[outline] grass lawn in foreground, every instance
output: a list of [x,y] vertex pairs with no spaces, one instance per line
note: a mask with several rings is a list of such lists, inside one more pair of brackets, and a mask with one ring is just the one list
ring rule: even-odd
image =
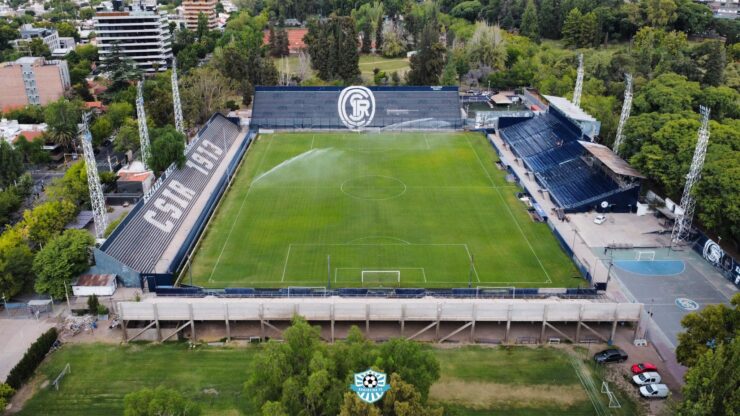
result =
[[[359,67],[362,78],[366,81],[366,85],[371,85],[374,77],[373,69],[378,68],[386,73],[390,79],[391,73],[397,72],[402,80],[404,75],[410,69],[408,58],[386,58],[380,55],[361,55],[359,61]],[[289,73],[294,75],[298,73],[299,67],[299,60],[296,54],[285,58],[274,58],[275,67],[280,71],[285,71],[287,61],[287,69]],[[313,70],[309,69],[310,76],[315,75]]]
[[195,254],[192,272],[194,284],[210,287],[259,287],[326,286],[330,278],[332,287],[466,287],[470,278],[473,286],[566,287],[585,285],[571,261],[562,250],[546,224],[532,222],[523,204],[515,197],[520,188],[506,181],[504,172],[495,168],[496,154],[482,134],[472,133],[284,133],[261,135],[248,152],[246,159]]
[[[72,370],[62,381],[58,392],[50,386],[42,387],[26,404],[20,415],[122,415],[124,394],[146,387],[152,388],[161,385],[176,389],[200,403],[206,415],[254,415],[258,412],[250,408],[243,392],[243,384],[257,348],[225,348],[200,346],[191,351],[186,344],[178,343],[161,345],[133,344],[122,346],[99,344],[66,345],[47,359],[38,370],[38,375],[33,381],[38,387],[53,379],[68,362]],[[434,350],[441,364],[441,379],[431,389],[430,400],[458,410],[460,415],[598,415],[582,386],[567,353],[554,348],[489,348],[471,347]],[[634,403],[622,400],[623,409],[600,414],[631,415],[636,413]]]

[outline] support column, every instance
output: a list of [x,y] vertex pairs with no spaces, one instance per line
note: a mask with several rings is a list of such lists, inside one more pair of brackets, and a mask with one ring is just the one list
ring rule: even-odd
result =
[[264,304],[261,303],[259,306],[259,310],[260,330],[260,335],[261,341],[265,341],[265,335],[264,314]]
[[472,311],[471,331],[470,334],[470,342],[473,343],[475,342],[475,329],[477,317],[477,304],[473,304]]
[[128,337],[126,328],[127,324],[127,321],[123,320],[122,319],[121,324],[123,339],[124,343],[128,343]]
[[370,315],[369,304],[366,304],[365,307],[366,328],[366,337],[369,337],[370,331]]
[[575,340],[577,343],[580,342],[580,334],[582,323],[583,313],[584,309],[584,305],[580,305],[579,312],[579,316],[578,318],[576,331]]
[[161,343],[162,341],[162,337],[160,325],[158,318],[158,308],[156,303],[152,303],[153,311],[153,317],[155,322],[157,334],[157,341]]
[[640,326],[641,328],[642,322],[642,318],[644,310],[644,304],[640,304],[640,310],[638,315],[638,319],[635,325],[633,336],[633,341],[637,339],[638,335]]
[[406,306],[404,303],[401,307],[401,323],[400,321],[401,329],[401,337],[404,337],[405,335],[405,324],[406,310]]
[[229,305],[228,303],[224,303],[224,310],[225,316],[224,314],[225,320],[225,324],[227,335],[227,341],[231,340],[230,322],[229,313]]
[[507,316],[506,330],[505,334],[504,343],[507,344],[509,343],[510,328],[511,324],[512,310],[512,305],[510,304],[508,305]]
[[440,336],[440,328],[441,312],[442,306],[441,304],[437,304],[437,314],[436,329],[435,340],[439,342]]
[[335,306],[334,304],[330,304],[330,313],[331,325],[330,323],[331,328],[331,332],[330,339],[331,337],[331,342],[334,343],[335,339]]
[[189,306],[190,317],[191,333],[191,342],[195,343],[196,339],[196,335],[194,321],[193,307],[192,304],[188,304]]
[[546,329],[547,321],[548,309],[548,305],[544,305],[544,307],[542,319],[542,325],[539,343],[544,343],[545,329]]
[[615,304],[615,307],[613,317],[612,327],[611,331],[610,340],[613,343],[617,326],[618,320],[618,304]]

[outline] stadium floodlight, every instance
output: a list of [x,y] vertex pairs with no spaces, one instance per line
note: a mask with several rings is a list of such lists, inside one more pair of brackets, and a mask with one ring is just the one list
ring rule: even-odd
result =
[[577,107],[580,107],[580,104],[583,86],[584,72],[584,59],[583,54],[579,54],[578,58],[579,64],[577,71],[577,76],[575,88],[574,90],[572,103]]
[[141,159],[145,167],[147,166],[150,155],[150,143],[144,105],[143,92],[143,85],[144,81],[142,78],[137,85],[137,94],[136,105],[140,142],[140,151]]
[[92,144],[92,137],[89,128],[89,123],[90,113],[84,113],[82,121],[82,126],[81,130],[83,153],[86,165],[87,179],[94,219],[95,234],[98,239],[104,238],[105,231],[107,227],[107,222],[105,205],[105,201],[98,173],[97,164]]
[[400,270],[361,270],[361,280],[363,287],[370,285],[381,286],[400,286],[401,278]]
[[709,128],[709,122],[710,108],[701,105],[700,110],[702,117],[702,121],[698,133],[698,138],[691,166],[687,176],[680,206],[682,210],[678,215],[674,223],[674,227],[672,231],[671,243],[679,243],[688,241],[691,234],[691,230],[695,206],[696,201],[693,194],[693,190],[697,182],[699,181],[705,158],[710,135]]
[[625,74],[625,88],[624,99],[619,122],[613,148],[614,153],[619,154],[619,149],[624,139],[624,134],[623,130],[627,120],[629,119],[632,102],[632,78],[631,74]]
[[172,64],[171,85],[172,91],[174,112],[175,126],[177,131],[181,133],[185,134],[184,122],[179,91],[177,69],[176,62],[176,58],[173,58]]

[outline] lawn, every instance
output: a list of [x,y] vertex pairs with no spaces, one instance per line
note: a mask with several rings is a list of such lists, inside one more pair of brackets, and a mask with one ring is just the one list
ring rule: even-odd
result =
[[[381,71],[385,71],[390,78],[391,72],[398,72],[402,80],[404,75],[409,69],[409,60],[406,58],[387,58],[377,55],[361,55],[359,61],[359,66],[363,80],[370,86],[373,81],[373,69],[378,67]],[[276,58],[274,61],[276,66],[279,71],[284,71],[285,66],[284,62],[287,61],[287,72],[291,74],[298,74],[299,62],[297,55],[293,55],[286,58]],[[313,75],[313,70],[311,70],[311,75]]]
[[[123,398],[126,393],[142,388],[163,385],[176,389],[201,403],[205,415],[256,415],[245,399],[243,385],[256,348],[228,348],[200,346],[193,350],[188,349],[187,344],[160,345],[135,344],[124,346],[97,344],[68,345],[53,353],[42,365],[34,382],[40,389],[26,404],[20,415],[107,415],[122,414]],[[458,410],[459,415],[592,415],[597,413],[581,385],[568,355],[560,350],[545,348],[487,348],[473,347],[434,350],[441,364],[441,378],[431,389],[430,400]],[[59,391],[43,384],[55,377],[68,362],[73,370],[62,381]],[[602,414],[635,414],[634,403],[623,401],[623,409]]]
[[195,254],[192,272],[194,284],[209,287],[259,287],[326,286],[330,278],[332,287],[464,287],[470,279],[473,286],[568,287],[584,285],[570,259],[563,252],[546,224],[532,222],[523,204],[515,197],[520,188],[505,181],[505,173],[495,168],[496,155],[483,135],[474,133],[383,133],[285,133],[261,135],[252,148]]

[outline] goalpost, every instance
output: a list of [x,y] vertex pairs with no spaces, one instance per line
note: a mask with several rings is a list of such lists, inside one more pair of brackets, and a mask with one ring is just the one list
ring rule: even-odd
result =
[[376,287],[400,287],[401,279],[401,275],[400,270],[361,270],[361,281],[363,287],[371,286]]
[[606,381],[602,381],[601,393],[606,394],[609,400],[609,408],[621,408],[621,405],[617,399],[615,394],[611,391],[607,382]]
[[654,261],[655,259],[655,251],[638,251],[637,253],[636,260],[639,261]]
[[55,379],[52,383],[56,390],[59,390],[59,384],[66,374],[71,373],[71,367],[69,363],[68,362],[60,373]]
[[508,287],[480,286],[476,286],[476,298],[508,298],[515,299],[515,287]]

